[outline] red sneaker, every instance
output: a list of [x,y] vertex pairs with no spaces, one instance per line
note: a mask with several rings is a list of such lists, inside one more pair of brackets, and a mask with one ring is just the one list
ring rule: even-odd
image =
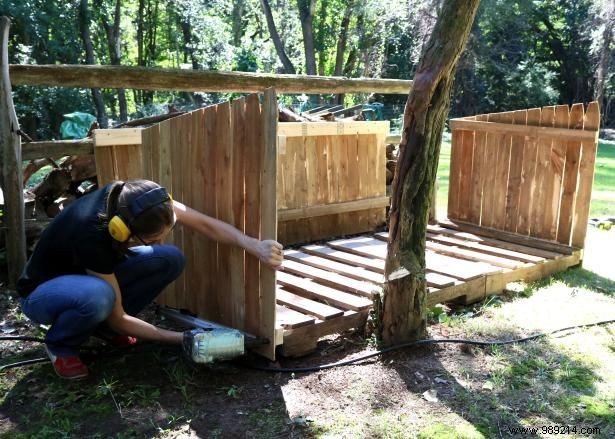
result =
[[110,341],[111,345],[117,346],[126,347],[134,345],[137,343],[138,339],[134,337],[125,335],[115,335]]
[[88,369],[78,356],[59,357],[53,354],[47,348],[47,353],[51,361],[55,371],[58,376],[65,379],[78,379],[88,377]]

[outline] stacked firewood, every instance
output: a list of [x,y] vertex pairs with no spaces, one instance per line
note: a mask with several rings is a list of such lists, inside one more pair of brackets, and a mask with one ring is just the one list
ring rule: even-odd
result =
[[[338,111],[332,111],[335,107],[330,110],[323,110],[323,111],[311,114],[306,112],[298,113],[290,108],[283,108],[279,110],[279,122],[319,122],[328,121],[332,122],[339,121],[364,121],[365,119],[364,115],[360,112],[354,116],[346,117],[337,117],[345,114]],[[348,111],[353,110],[349,107]]]
[[391,185],[393,181],[397,163],[398,150],[397,145],[393,144],[388,144],[386,147],[386,185]]

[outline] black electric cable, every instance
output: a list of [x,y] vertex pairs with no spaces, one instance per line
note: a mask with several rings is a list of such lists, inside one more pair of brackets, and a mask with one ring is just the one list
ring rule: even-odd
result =
[[336,367],[349,365],[399,349],[407,347],[441,343],[464,344],[482,346],[490,346],[505,345],[530,341],[539,338],[568,330],[614,323],[615,319],[611,319],[592,323],[572,326],[517,339],[500,341],[482,341],[462,339],[426,339],[409,342],[396,345],[383,349],[352,359],[317,366],[293,368],[281,368],[253,365],[255,364],[244,364],[250,368],[263,371],[292,373],[311,372],[324,370]]
[[[516,339],[498,341],[500,340],[484,341],[461,339],[425,339],[399,344],[351,359],[317,366],[293,368],[281,368],[262,366],[245,363],[236,363],[242,366],[261,371],[293,373],[310,372],[319,371],[337,367],[350,365],[362,361],[396,350],[408,347],[442,343],[476,345],[477,346],[499,346],[530,341],[560,332],[576,329],[615,323],[615,319],[611,319],[585,324],[571,326]],[[46,358],[39,358],[8,364],[0,367],[0,372],[7,369],[46,361],[50,361]],[[36,337],[16,336],[2,336],[0,341],[13,340],[22,340],[40,342],[44,342],[44,340]]]

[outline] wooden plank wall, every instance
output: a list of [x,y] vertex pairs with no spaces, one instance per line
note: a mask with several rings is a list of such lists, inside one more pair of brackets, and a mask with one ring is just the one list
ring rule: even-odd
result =
[[[120,178],[144,178],[156,181],[167,188],[174,199],[208,215],[233,225],[246,234],[261,239],[275,239],[277,216],[275,193],[276,173],[276,135],[277,119],[271,115],[277,108],[274,91],[266,91],[261,105],[257,94],[197,110],[142,130],[142,144],[138,147],[119,145],[96,147],[98,174],[105,181]],[[275,272],[262,266],[256,258],[240,249],[214,242],[184,227],[175,227],[169,241],[183,250],[188,263],[182,276],[165,290],[157,302],[171,306],[188,309],[203,318],[268,338],[272,341],[262,353],[270,358],[274,358],[275,304]]]
[[[313,241],[325,238],[370,231],[384,223],[388,201],[386,196],[385,139],[389,129],[388,123],[376,122],[364,122],[342,132],[326,132],[337,124],[326,122],[308,124],[309,130],[292,130],[280,124],[278,139],[277,203],[279,211],[278,240],[286,245]],[[320,130],[316,125],[323,125]]]
[[591,102],[584,111],[583,104],[555,106],[477,116],[452,120],[452,144],[448,209],[448,218],[481,226],[554,241],[582,248],[586,232],[593,179],[599,123],[599,110],[597,102]]

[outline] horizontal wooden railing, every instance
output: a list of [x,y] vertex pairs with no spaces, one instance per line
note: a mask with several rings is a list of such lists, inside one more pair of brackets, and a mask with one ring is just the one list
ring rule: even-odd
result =
[[151,68],[142,67],[88,65],[26,65],[21,64],[8,66],[12,85],[25,85],[94,88],[126,88],[146,90],[168,90],[218,92],[259,92],[274,86],[279,93],[354,93],[409,94],[413,81],[396,79],[354,78],[299,75],[284,75],[260,73]]

